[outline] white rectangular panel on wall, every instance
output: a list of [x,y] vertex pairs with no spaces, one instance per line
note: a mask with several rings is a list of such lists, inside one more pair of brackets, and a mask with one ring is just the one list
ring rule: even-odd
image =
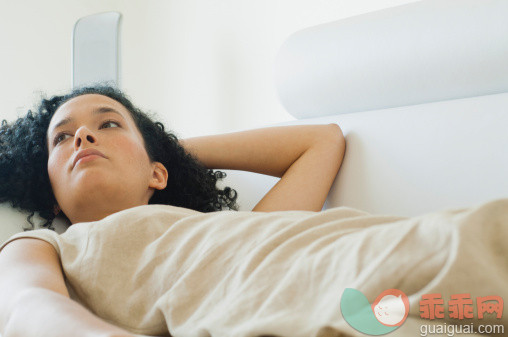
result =
[[104,82],[119,87],[119,27],[121,14],[117,12],[105,12],[91,15],[81,18],[75,23],[73,34],[72,59],[72,84],[73,88],[84,86],[99,82]]

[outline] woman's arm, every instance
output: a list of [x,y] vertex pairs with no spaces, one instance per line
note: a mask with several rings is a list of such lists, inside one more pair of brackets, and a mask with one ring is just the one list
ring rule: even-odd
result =
[[304,125],[273,127],[218,135],[189,138],[180,141],[184,148],[192,154],[207,167],[213,169],[228,169],[249,171],[279,177],[279,181],[252,210],[255,211],[304,210],[321,211],[329,191],[342,162],[345,151],[345,141],[340,127],[334,123],[325,125]]
[[70,299],[65,283],[58,256],[55,250],[50,244],[38,239],[18,239],[8,244],[0,253],[0,283],[0,331],[3,337],[19,336],[56,337],[60,336],[113,337],[133,336],[127,332],[107,323],[94,315],[76,302]]

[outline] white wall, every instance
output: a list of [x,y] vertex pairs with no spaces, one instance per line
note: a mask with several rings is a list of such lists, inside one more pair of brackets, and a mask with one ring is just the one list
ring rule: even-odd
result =
[[41,91],[49,95],[66,92],[71,87],[71,40],[73,25],[80,17],[98,12],[114,10],[122,13],[121,34],[121,86],[141,108],[157,113],[169,128],[173,129],[179,136],[186,137],[245,129],[294,119],[284,109],[278,100],[273,77],[273,66],[279,47],[291,33],[307,27],[367,12],[408,3],[416,0],[147,0],[140,1],[104,0],[71,1],[63,0],[26,0],[14,1],[0,0],[0,118],[11,120],[34,105]]

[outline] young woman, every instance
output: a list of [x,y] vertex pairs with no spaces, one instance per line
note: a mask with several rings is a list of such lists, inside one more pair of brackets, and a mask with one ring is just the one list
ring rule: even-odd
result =
[[[245,170],[280,177],[279,181],[254,208],[255,212],[294,210],[320,211],[341,164],[345,150],[345,141],[340,128],[336,124],[274,127],[219,135],[181,139],[165,131],[162,124],[153,121],[137,108],[119,91],[109,87],[92,87],[74,91],[67,95],[43,100],[37,112],[29,114],[11,124],[3,123],[0,132],[0,173],[2,180],[0,191],[0,202],[10,202],[14,207],[39,214],[47,222],[43,225],[49,228],[56,215],[64,216],[73,224],[100,220],[112,215],[141,205],[164,204],[205,212],[236,209],[236,192],[230,188],[218,189],[215,183],[224,175],[215,169]],[[0,253],[0,333],[4,336],[133,336],[129,333],[98,317],[70,298],[58,253],[52,245],[44,241],[31,238],[22,238],[8,243]]]

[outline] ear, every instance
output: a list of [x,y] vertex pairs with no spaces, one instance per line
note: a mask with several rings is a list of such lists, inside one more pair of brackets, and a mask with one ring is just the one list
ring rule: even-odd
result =
[[153,169],[152,177],[149,184],[149,187],[152,188],[160,190],[164,189],[167,185],[168,176],[168,172],[164,165],[159,162],[155,162],[151,164]]
[[55,216],[59,214],[61,210],[60,206],[57,204],[55,204],[53,210],[53,212]]

